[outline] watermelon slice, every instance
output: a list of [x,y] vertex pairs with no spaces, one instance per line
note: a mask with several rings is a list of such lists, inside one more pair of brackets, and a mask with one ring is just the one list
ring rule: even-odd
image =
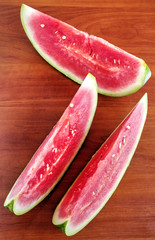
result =
[[38,11],[28,6],[23,4],[21,8],[21,19],[23,27],[28,37],[39,54],[50,64],[58,70],[73,80],[81,84],[87,74],[90,73],[96,77],[98,88],[98,92],[105,95],[114,96],[124,96],[135,92],[142,87],[152,74],[144,61],[134,56],[98,37],[93,36],[78,30],[71,26],[65,23]]
[[57,207],[54,213],[53,218],[53,223],[62,229],[66,234],[66,235],[70,236],[76,233],[86,226],[99,212],[104,206],[115,190],[124,174],[128,166],[135,151],[141,135],[144,125],[146,119],[147,111],[147,93],[143,97],[131,112],[101,147],[92,158],[70,188],[61,201]]
[[4,206],[8,208],[17,215],[25,213],[31,209],[44,199],[54,187],[60,179],[66,170],[78,151],[84,140],[88,132],[91,125],[96,108],[97,104],[97,85],[94,77],[90,74],[88,74],[85,80],[72,100],[70,104],[66,109],[61,118],[36,152],[27,166],[17,180],[14,185],[7,197],[5,201]]

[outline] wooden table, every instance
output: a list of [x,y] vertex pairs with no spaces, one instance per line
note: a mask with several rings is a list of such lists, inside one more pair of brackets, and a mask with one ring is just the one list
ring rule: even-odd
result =
[[130,166],[116,191],[104,208],[88,226],[71,239],[90,240],[110,239],[131,240],[155,239],[155,121],[155,106],[154,102],[155,90],[155,4],[154,0],[131,0],[127,1],[97,0],[93,1],[89,0],[37,0],[25,1],[25,3],[37,9],[62,20],[88,33],[99,36],[139,57],[144,59],[152,71],[152,76],[145,86],[136,93],[126,97],[114,98],[99,95],[98,106],[94,120],[87,138],[77,157],[61,181],[50,195],[41,203],[27,214],[20,216],[16,216],[3,207],[3,202],[14,182],[45,137],[56,123],[79,87],[79,85],[68,79],[45,62],[38,54],[27,39],[20,22],[20,8],[22,1],[18,0],[0,0],[0,80],[0,192],[0,240],[7,240],[56,240],[69,239],[58,229],[52,225],[51,220],[54,210],[63,195],[90,158],[116,127],[146,92],[148,92],[149,104],[149,109],[146,124],[139,144]]

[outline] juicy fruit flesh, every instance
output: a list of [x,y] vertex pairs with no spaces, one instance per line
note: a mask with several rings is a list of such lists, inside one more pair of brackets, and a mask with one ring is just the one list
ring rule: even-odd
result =
[[[104,82],[98,81],[98,86],[100,87],[109,88],[110,90],[119,88],[130,85],[132,81],[132,77],[136,79],[137,74],[137,70],[141,66],[141,62],[137,59],[132,57],[125,59],[123,53],[118,51],[114,52],[114,50],[105,42],[104,49],[101,41],[94,37],[87,34],[83,32],[80,32],[80,36],[74,29],[70,29],[65,32],[64,26],[54,19],[52,19],[52,26],[49,22],[49,18],[46,14],[43,19],[40,16],[33,18],[33,15],[29,23],[31,27],[36,30],[33,33],[35,38],[38,43],[48,55],[53,56],[59,65],[63,65],[70,71],[81,78],[87,74],[88,68],[91,73],[99,79],[102,72],[102,78],[106,80],[102,81]],[[127,71],[128,74],[127,79],[127,83],[125,77],[122,81],[118,81],[120,77],[124,77]],[[108,82],[111,77],[113,78],[113,81]],[[44,27],[41,26],[43,21]],[[44,40],[46,37],[46,43]]]
[[145,95],[138,104],[135,108],[102,146],[92,158],[85,168],[73,184],[64,197],[58,206],[54,214],[53,219],[53,223],[57,225],[65,224],[65,231],[67,235],[72,235],[80,230],[98,213],[108,200],[116,188],[122,177],[126,169],[129,164],[137,145],[145,122],[147,111],[147,96]]
[[143,85],[147,77],[146,74],[146,65],[144,61],[120,49],[102,39],[78,30],[67,24],[40,12],[24,5],[21,11],[21,17],[24,28],[28,36],[40,54],[52,65],[75,81],[81,83],[88,72],[92,73],[96,78],[99,92],[104,93],[102,94],[121,96],[128,94],[137,90]]
[[[16,182],[7,199],[5,203],[6,207],[12,201],[14,201],[13,211],[17,214],[19,214],[30,209],[39,201],[50,192],[51,188],[53,188],[64,172],[77,152],[87,134],[89,128],[93,117],[95,112],[97,100],[97,92],[95,80],[89,74],[81,87],[64,113],[61,118],[53,129],[40,147],[34,155],[29,163],[25,169]],[[13,208],[10,204],[8,208]]]
[[[80,117],[74,113],[74,120],[71,124],[69,121],[72,109],[71,106],[64,114],[60,124],[59,129],[54,137],[53,136],[54,131],[52,131],[48,140],[48,144],[44,146],[45,150],[41,148],[41,153],[37,155],[37,159],[35,155],[34,161],[29,168],[29,170],[27,169],[25,177],[22,181],[26,182],[24,189],[22,196],[21,194],[23,205],[26,200],[27,203],[27,197],[29,194],[29,201],[32,197],[36,199],[40,196],[40,192],[45,193],[51,184],[55,182],[59,175],[63,170],[64,166],[68,160],[72,155],[76,148],[79,140],[84,134],[84,129],[81,129],[81,131],[77,131],[78,127],[76,124],[76,120],[81,125]],[[17,194],[19,186],[18,184],[17,187],[12,191],[12,195]],[[65,156],[65,151],[68,150],[70,155]],[[74,144],[70,150],[70,143]],[[23,189],[23,182],[20,183]],[[26,198],[24,201],[24,196]]]

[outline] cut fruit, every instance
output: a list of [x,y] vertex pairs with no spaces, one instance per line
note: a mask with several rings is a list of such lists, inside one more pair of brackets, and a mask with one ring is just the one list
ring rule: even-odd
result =
[[23,27],[30,41],[41,56],[50,64],[71,79],[81,84],[87,74],[90,73],[96,77],[98,88],[98,92],[105,95],[114,96],[124,96],[135,92],[142,87],[151,75],[149,68],[143,60],[134,56],[98,37],[93,36],[79,30],[59,20],[42,13],[28,6],[23,4],[21,8],[21,19]]
[[60,179],[77,153],[83,142],[88,132],[92,122],[96,108],[97,104],[97,86],[95,78],[89,73],[86,78],[69,105],[58,122],[36,152],[27,166],[17,180],[14,185],[7,197],[5,201],[4,206],[8,208],[17,215],[20,215],[27,212],[35,206],[45,198],[54,187]]
[[138,144],[144,125],[146,119],[147,113],[147,93],[143,97],[131,112],[101,147],[92,158],[78,177],[69,189],[57,207],[54,213],[53,218],[53,223],[63,230],[66,235],[70,236],[75,234],[85,227],[99,212],[104,206],[111,196],[115,190],[123,176],[129,164]]

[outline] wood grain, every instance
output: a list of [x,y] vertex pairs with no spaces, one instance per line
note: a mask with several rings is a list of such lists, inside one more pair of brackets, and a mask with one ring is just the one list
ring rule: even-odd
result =
[[139,144],[130,166],[116,191],[104,208],[88,226],[71,239],[99,239],[142,240],[147,239],[151,240],[155,239],[155,157],[155,107],[154,103],[155,83],[154,77],[155,73],[155,0],[142,1],[138,0],[123,1],[101,0],[92,1],[88,0],[51,0],[25,1],[25,3],[37,9],[62,20],[82,30],[101,37],[133,54],[145,60],[152,71],[152,77],[142,89],[130,96],[119,98],[112,98],[99,95],[98,106],[94,120],[87,138],[81,150],[62,180],[48,197],[30,212],[22,216],[15,216],[2,206],[5,198],[16,179],[28,162],[30,158],[60,117],[80,85],[68,79],[45,62],[34,49],[27,38],[22,28],[20,20],[20,8],[22,1],[18,0],[0,0],[1,13],[0,18],[0,141],[0,187],[1,191],[0,200],[0,240],[37,240],[44,239],[48,240],[67,239],[65,235],[51,223],[52,214],[60,199],[90,158],[139,100],[145,92],[148,92],[149,102],[149,109],[146,124]]

